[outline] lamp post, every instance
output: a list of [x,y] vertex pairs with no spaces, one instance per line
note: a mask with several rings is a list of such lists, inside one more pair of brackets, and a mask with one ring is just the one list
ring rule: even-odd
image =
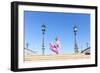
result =
[[29,44],[27,42],[26,45],[26,49],[28,49]]
[[77,31],[78,29],[76,25],[75,25],[73,29],[74,31],[74,47],[75,53],[76,53],[80,52],[78,50],[77,39],[76,41]]
[[44,23],[41,27],[42,31],[42,36],[43,34],[42,39],[42,55],[44,55],[45,48],[44,47],[44,37],[46,25],[45,27]]
[[87,41],[86,45],[88,49],[89,47],[89,43]]

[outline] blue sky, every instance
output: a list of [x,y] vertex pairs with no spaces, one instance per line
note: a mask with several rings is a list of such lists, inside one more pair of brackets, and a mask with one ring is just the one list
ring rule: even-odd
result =
[[[74,34],[73,29],[74,25],[77,25],[78,29],[77,36],[77,42],[80,49],[81,50],[85,49],[86,48],[86,44],[87,42],[90,43],[90,14],[74,13],[66,13],[50,12],[40,12],[28,11],[24,11],[24,28],[25,26],[24,33],[25,36],[24,37],[25,42],[23,43],[29,43],[29,49],[34,50],[32,51],[37,51],[38,54],[41,54],[42,52],[41,45],[42,47],[42,36],[41,25],[44,24],[46,25],[45,40],[45,54],[51,54],[52,52],[49,47],[49,43],[52,42],[54,43],[55,41],[56,36],[58,36],[60,40],[60,46],[61,44],[60,52],[61,54],[66,53],[73,53],[74,51]],[[23,46],[26,47],[26,45]]]

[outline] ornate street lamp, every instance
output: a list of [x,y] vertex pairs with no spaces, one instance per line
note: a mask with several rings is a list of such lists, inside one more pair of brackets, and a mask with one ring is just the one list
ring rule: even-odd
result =
[[27,42],[26,45],[26,49],[28,49],[29,44]]
[[77,42],[76,37],[78,29],[76,25],[75,25],[73,29],[74,31],[74,43],[75,41],[74,45],[76,45],[74,47],[75,53],[79,53]]
[[45,48],[44,47],[44,37],[46,26],[44,24],[41,26],[42,32],[42,36],[43,34],[42,41],[42,55],[44,55]]

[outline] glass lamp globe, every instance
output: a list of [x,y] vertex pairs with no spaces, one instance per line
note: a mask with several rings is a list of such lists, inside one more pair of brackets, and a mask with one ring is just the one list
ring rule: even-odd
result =
[[44,31],[45,31],[46,26],[44,24],[41,26],[43,32]]
[[74,32],[77,32],[77,27],[75,25],[74,30]]

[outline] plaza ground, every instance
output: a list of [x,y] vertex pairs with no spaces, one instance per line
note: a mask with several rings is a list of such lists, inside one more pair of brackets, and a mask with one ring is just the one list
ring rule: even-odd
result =
[[84,59],[89,59],[90,57],[90,55],[86,55],[81,53],[77,54],[58,54],[44,55],[25,55],[24,61],[28,62],[29,60],[29,62],[32,61],[38,61],[51,60],[66,60],[73,59],[71,60]]

